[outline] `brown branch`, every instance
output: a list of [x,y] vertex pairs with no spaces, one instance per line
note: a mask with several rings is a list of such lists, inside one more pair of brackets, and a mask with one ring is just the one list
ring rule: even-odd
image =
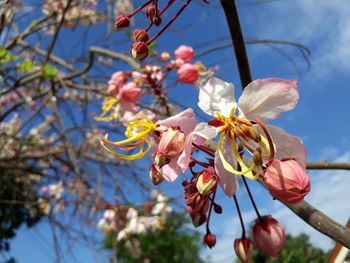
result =
[[226,18],[230,32],[232,43],[234,50],[241,80],[242,88],[243,90],[251,81],[252,83],[252,78],[249,64],[245,46],[244,40],[241,28],[237,10],[235,0],[221,0],[221,4],[225,12]]
[[313,169],[317,170],[318,169],[323,170],[321,169],[336,170],[350,170],[350,163],[334,163],[326,161],[323,161],[319,162],[308,162],[307,165],[307,169]]

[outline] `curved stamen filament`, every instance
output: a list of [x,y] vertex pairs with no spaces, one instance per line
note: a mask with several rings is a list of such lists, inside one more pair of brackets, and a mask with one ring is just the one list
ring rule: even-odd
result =
[[[236,143],[234,142],[235,138],[233,137],[231,138],[232,142],[232,146],[234,150],[235,156],[240,164],[242,169],[242,171],[239,171],[233,168],[226,160],[223,154],[222,149],[222,144],[225,134],[226,133],[222,133],[219,139],[218,144],[218,153],[225,169],[226,170],[231,173],[236,175],[246,175],[247,177],[249,178],[254,176],[247,175],[246,174],[250,173],[254,168],[255,166],[254,162],[248,169],[245,165],[238,152]],[[241,162],[243,164],[243,168],[241,164]],[[232,136],[234,136],[233,133]]]
[[[141,114],[137,114],[136,117],[139,116],[144,118],[148,121],[138,120],[132,121],[126,130],[125,135],[128,138],[122,141],[112,142],[108,140],[108,134],[102,135],[103,130],[100,134],[102,136],[101,140],[101,145],[109,152],[119,157],[124,159],[131,160],[142,158],[149,151],[151,147],[150,140],[146,139],[146,135],[150,132],[156,129],[156,125],[146,116]],[[140,147],[139,152],[135,154],[131,155],[126,155],[118,153],[112,149],[107,146],[107,144],[111,146],[115,146],[122,150],[132,150],[136,148],[136,147]],[[145,142],[147,144],[147,148],[145,150],[144,147]]]
[[[100,116],[95,116],[94,119],[98,121],[111,121],[115,118],[114,114],[116,110],[117,109],[113,106],[119,101],[115,98],[111,97],[105,100],[102,105],[102,111],[103,111]],[[110,112],[111,112],[109,116],[103,117]]]
[[[261,127],[265,134],[266,138],[266,140],[262,135],[261,138],[265,145],[269,144],[268,145],[269,147],[268,152],[270,153],[269,157],[269,161],[270,160],[274,159],[276,150],[275,148],[275,144],[274,144],[271,136],[268,130],[264,124],[257,118],[253,119],[255,120],[260,127]],[[267,139],[267,143],[266,142]]]
[[[140,149],[138,153],[131,155],[124,155],[116,152],[112,149],[106,146],[105,141],[103,140],[101,140],[101,145],[109,152],[123,159],[129,160],[133,160],[141,158],[147,154],[151,147],[149,140],[145,140],[145,141],[147,144],[147,148],[145,151],[143,145],[140,145]],[[104,137],[107,141],[108,139],[108,134],[107,133]]]

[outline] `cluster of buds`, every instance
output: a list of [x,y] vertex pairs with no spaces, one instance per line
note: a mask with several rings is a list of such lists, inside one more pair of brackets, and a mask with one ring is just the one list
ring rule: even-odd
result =
[[[191,182],[183,181],[181,182],[184,187],[184,194],[187,211],[191,218],[194,226],[197,227],[205,223],[206,223],[206,233],[203,237],[203,242],[207,247],[211,248],[215,246],[216,242],[216,236],[211,233],[209,226],[211,212],[213,209],[216,213],[221,214],[222,210],[221,206],[215,203],[215,196],[219,179],[214,169],[209,167],[197,173],[192,171],[193,176]],[[192,162],[191,166],[195,165]]]
[[[115,120],[120,121],[126,126],[134,114],[140,110],[137,104],[142,96],[150,94],[154,95],[158,103],[161,102],[165,106],[162,98],[166,97],[165,88],[173,87],[179,83],[193,84],[199,86],[215,72],[216,68],[207,69],[199,62],[190,64],[194,57],[194,51],[192,47],[182,45],[175,50],[173,60],[169,52],[163,52],[157,57],[155,64],[147,64],[138,70],[128,71],[118,71],[112,74],[108,84],[107,93],[110,97],[106,98],[102,106],[103,113],[94,119],[101,121],[110,121]],[[178,78],[176,81],[168,86],[165,86],[166,77],[173,72],[176,73]],[[146,115],[153,119],[155,115],[149,112]],[[141,39],[143,36],[140,30],[138,35]]]
[[[170,20],[164,27],[160,29],[158,33],[150,39],[148,33],[149,30],[154,26],[159,27],[162,23],[162,16],[167,9],[175,2],[175,0],[171,0],[161,9],[159,9],[158,0],[151,0],[142,5],[129,14],[122,14],[117,16],[115,20],[115,29],[127,28],[130,24],[130,20],[134,15],[138,13],[142,10],[144,10],[146,14],[146,18],[149,22],[149,25],[144,29],[137,29],[133,31],[134,42],[132,45],[130,52],[132,56],[136,59],[143,60],[149,55],[149,45],[154,41],[176,20],[189,4],[190,4],[191,0],[187,0],[175,15]],[[203,2],[207,3],[206,1]]]

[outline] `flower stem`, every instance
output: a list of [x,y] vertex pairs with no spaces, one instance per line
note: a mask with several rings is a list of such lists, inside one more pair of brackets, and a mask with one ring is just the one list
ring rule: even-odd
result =
[[152,1],[153,3],[153,0],[149,0],[151,1],[148,1],[144,4],[138,8],[132,13],[127,16],[130,18],[140,11],[145,7],[151,3]]
[[242,229],[242,239],[245,239],[246,238],[245,233],[246,233],[245,230],[244,224],[240,209],[236,195],[233,195],[233,197],[237,211],[237,212],[239,216],[240,221]]
[[209,224],[212,211],[212,209],[213,207],[216,194],[216,189],[214,193],[213,192],[213,197],[212,197],[210,206],[209,210],[208,217],[206,224],[206,229],[207,233],[210,233]]
[[181,8],[174,16],[160,31],[151,39],[146,42],[147,46],[148,45],[154,41],[169,27],[178,17],[190,3],[193,0],[187,0],[187,1]]
[[248,194],[253,206],[256,213],[259,219],[260,218],[261,218],[260,214],[257,208],[256,204],[252,195],[249,187],[246,181],[246,179],[243,175],[242,178],[242,179],[247,190]]

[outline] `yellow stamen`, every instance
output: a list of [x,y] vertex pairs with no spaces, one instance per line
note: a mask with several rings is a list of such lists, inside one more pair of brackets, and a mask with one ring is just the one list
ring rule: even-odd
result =
[[[110,142],[108,139],[108,134],[104,135],[104,138],[101,139],[101,145],[109,152],[123,159],[129,160],[133,160],[141,158],[149,151],[151,147],[150,142],[146,137],[148,133],[156,129],[156,125],[146,116],[138,113],[135,117],[139,116],[144,118],[148,121],[138,120],[132,121],[126,130],[125,135],[127,139],[121,141],[115,142]],[[140,147],[139,152],[136,154],[130,155],[126,155],[118,153],[112,149],[106,146],[106,144],[112,145],[117,147],[123,150],[127,149],[130,150],[137,148],[135,147]],[[144,144],[147,144],[147,148],[144,150]]]
[[[102,104],[102,114],[99,116],[95,116],[94,119],[98,121],[112,121],[115,117],[116,108],[115,105],[116,105],[118,101],[116,98],[112,97],[108,97],[107,100],[106,98]],[[110,113],[108,116],[104,117],[104,116],[109,113]]]
[[[251,167],[247,168],[243,162],[238,152],[237,147],[234,141],[234,138],[232,138],[232,144],[234,151],[235,156],[240,165],[241,165],[242,171],[239,171],[235,169],[228,163],[224,157],[222,150],[222,144],[225,134],[226,133],[222,133],[219,139],[218,144],[218,153],[225,169],[226,170],[231,173],[237,175],[244,175],[248,177],[250,179],[255,177],[253,176],[251,172],[255,166],[254,162]],[[233,133],[232,136],[234,136]]]

